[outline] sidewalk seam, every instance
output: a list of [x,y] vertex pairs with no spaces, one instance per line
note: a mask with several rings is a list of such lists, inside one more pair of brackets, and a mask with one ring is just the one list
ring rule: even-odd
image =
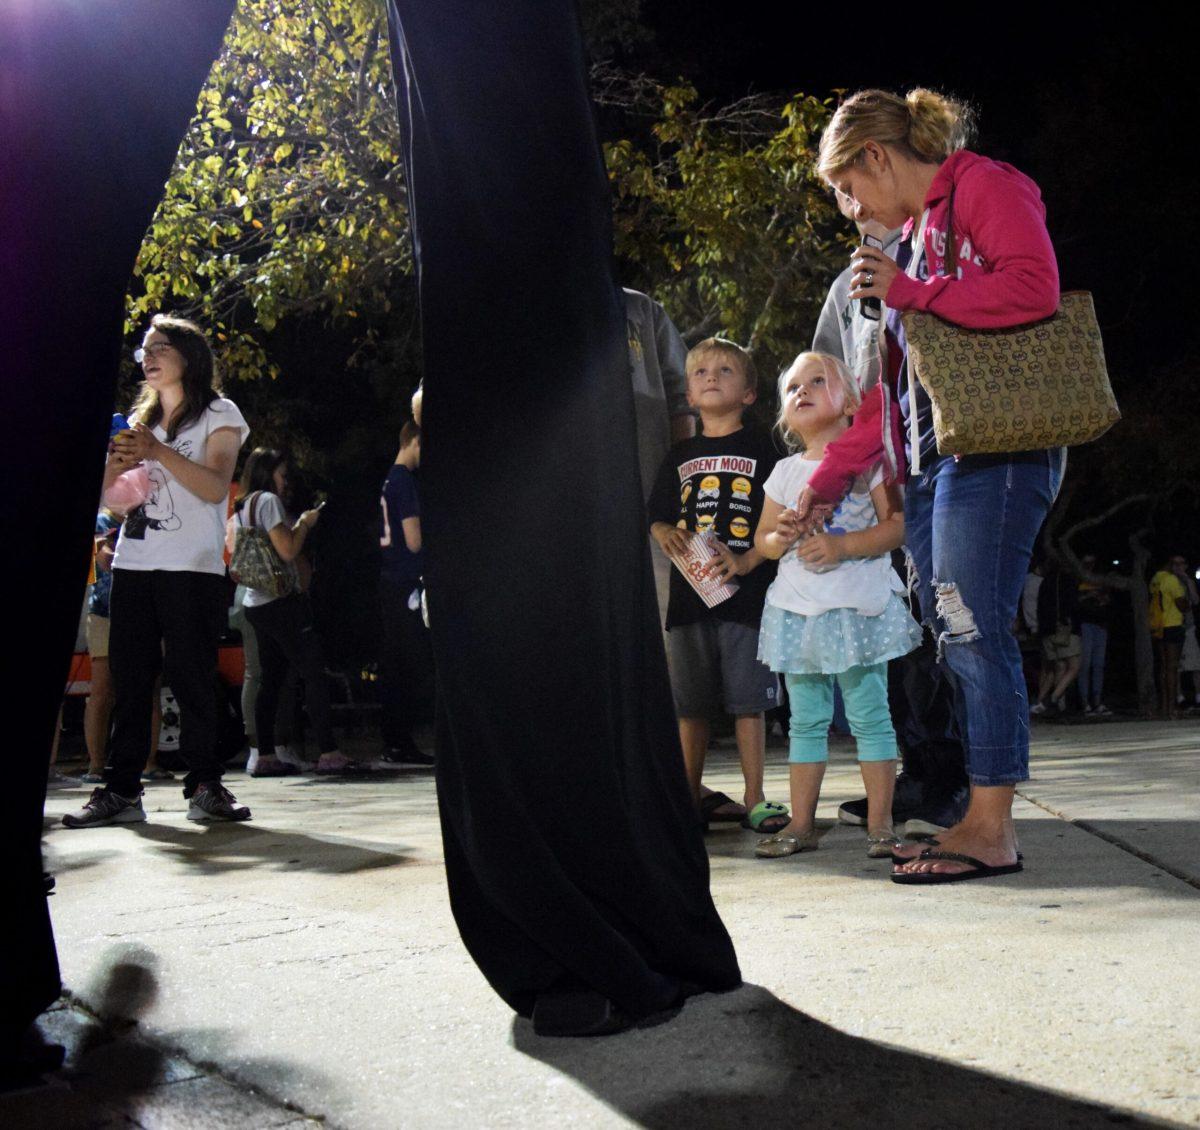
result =
[[1153,866],[1195,889],[1200,891],[1200,879],[1193,876],[1163,861],[1123,839],[1098,827],[1087,821],[1074,818],[1032,797],[1018,789],[1016,794],[1027,802],[1088,833]]
[[[215,1078],[229,1085],[239,1092],[248,1093],[275,1105],[281,1110],[319,1125],[332,1128],[326,1116],[312,1113],[274,1095],[257,1084],[249,1084],[233,1075],[227,1073],[215,1064],[206,1064],[193,1059],[186,1051],[166,1040],[149,1037],[145,1030],[137,1020],[107,1017],[97,1012],[70,989],[64,986],[59,1000],[94,1021],[106,1032],[115,1037],[139,1043],[182,1061],[197,1071],[195,1078]],[[163,1083],[155,1086],[169,1086],[175,1083]]]

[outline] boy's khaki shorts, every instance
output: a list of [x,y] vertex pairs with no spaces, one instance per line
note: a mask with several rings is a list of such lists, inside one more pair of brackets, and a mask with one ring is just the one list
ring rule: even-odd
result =
[[721,711],[731,715],[761,714],[779,705],[778,677],[757,659],[759,626],[710,618],[692,624],[675,626],[668,633],[671,678],[678,718],[706,718]]

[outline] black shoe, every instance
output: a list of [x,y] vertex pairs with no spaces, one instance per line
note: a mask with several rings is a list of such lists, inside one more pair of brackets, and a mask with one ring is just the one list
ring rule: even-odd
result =
[[951,793],[933,797],[909,815],[905,821],[905,837],[914,838],[924,835],[935,835],[961,822],[966,812],[969,799],[969,790],[964,786]]
[[420,768],[429,769],[435,767],[435,760],[433,756],[424,752],[413,743],[403,747],[390,747],[371,763],[371,768],[379,770],[391,770],[405,768]]
[[614,1034],[630,1027],[630,1020],[619,1011],[612,1001],[592,989],[546,991],[538,996],[531,1017],[535,1034],[545,1037],[593,1037]]
[[[892,808],[892,816],[893,824],[902,824],[916,814],[924,800],[924,784],[914,777],[902,771],[896,779]],[[866,826],[868,809],[866,797],[845,803],[838,808],[838,818],[841,823],[856,826]]]

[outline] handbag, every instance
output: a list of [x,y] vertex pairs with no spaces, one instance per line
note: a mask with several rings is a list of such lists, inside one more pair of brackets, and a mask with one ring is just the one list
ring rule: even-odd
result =
[[[229,572],[234,581],[269,596],[273,599],[288,595],[294,587],[294,573],[280,558],[272,543],[268,532],[255,524],[255,514],[262,492],[258,491],[249,496],[244,505],[235,528]],[[249,508],[249,525],[243,518]]]
[[[908,311],[901,315],[907,339],[910,370],[930,396],[938,452],[957,455],[1013,452],[1086,443],[1101,437],[1121,416],[1109,379],[1100,331],[1091,294],[1082,290],[1062,293],[1056,313],[1044,320],[1004,329],[966,329],[923,311]],[[956,265],[952,193],[950,198],[946,262]],[[927,211],[919,227],[910,271],[915,276],[915,266],[923,253]]]

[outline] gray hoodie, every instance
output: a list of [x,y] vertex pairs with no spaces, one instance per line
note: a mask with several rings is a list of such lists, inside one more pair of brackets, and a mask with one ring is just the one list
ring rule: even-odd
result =
[[644,497],[648,498],[662,463],[671,445],[671,417],[692,414],[687,401],[686,345],[661,305],[646,294],[624,287],[631,373],[635,404],[639,457]]
[[[812,346],[813,350],[834,356],[844,361],[858,380],[862,391],[867,391],[879,381],[882,371],[879,336],[886,319],[886,307],[881,313],[881,319],[874,320],[863,317],[859,311],[856,300],[849,299],[850,283],[854,268],[848,268],[839,275],[830,288],[819,319]],[[884,252],[895,260],[902,230],[898,227],[884,238]]]

